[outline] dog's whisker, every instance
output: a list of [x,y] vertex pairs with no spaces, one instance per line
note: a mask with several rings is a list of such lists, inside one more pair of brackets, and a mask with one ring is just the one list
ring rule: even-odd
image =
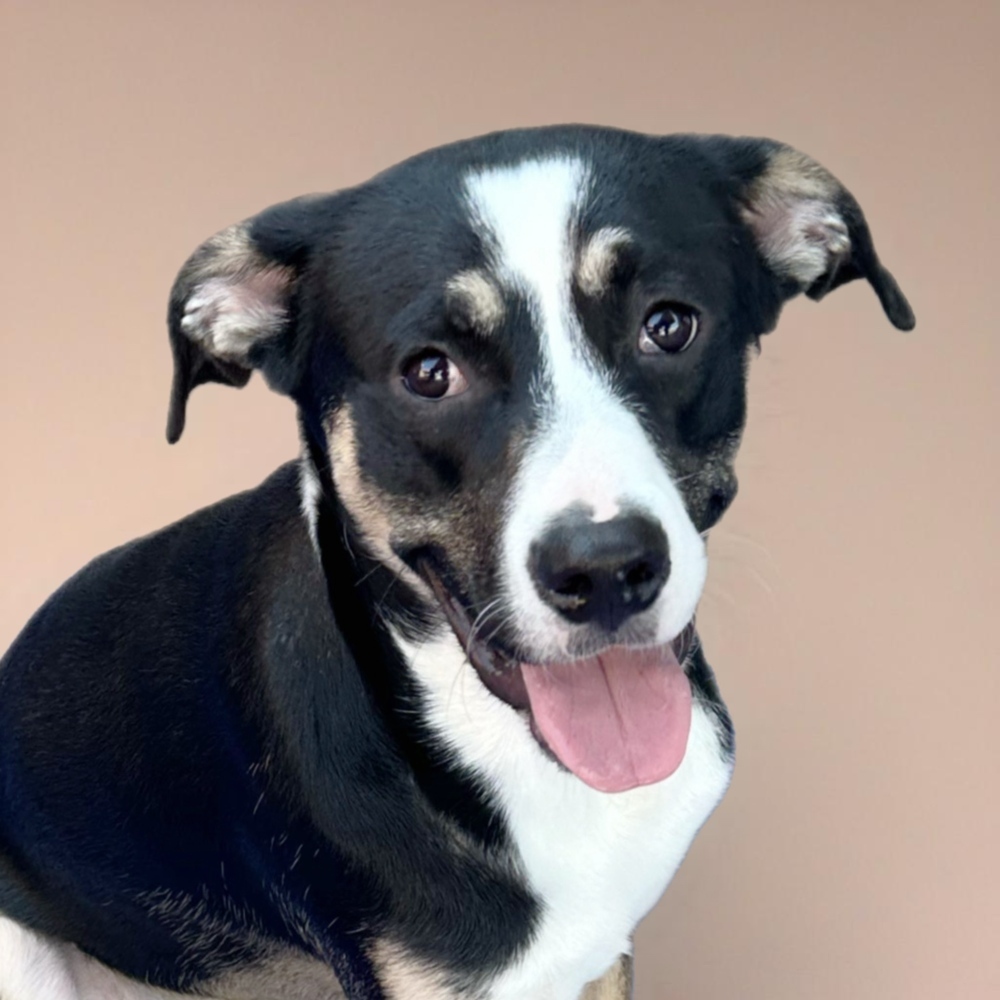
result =
[[761,572],[751,565],[746,565],[744,568],[773,602],[776,596],[774,589]]
[[343,543],[346,550],[352,559],[356,560],[355,554],[352,547],[346,522],[342,524]]
[[500,631],[514,623],[515,614],[512,610],[508,610],[503,614],[490,634],[482,639],[485,644],[489,645]]
[[706,583],[703,599],[713,600],[717,598],[722,600],[734,609],[738,606],[738,601],[731,594],[714,584],[710,585]]
[[486,604],[471,625],[466,646],[466,653],[468,654],[474,641],[476,641],[479,629],[485,626],[494,612],[501,607],[502,599],[498,597]]
[[732,530],[724,525],[719,525],[712,529],[713,535],[727,541],[731,540],[747,546],[757,551],[769,559],[773,559],[773,555],[770,549],[759,541],[748,536]]
[[398,581],[397,577],[391,576],[387,586],[381,596],[375,603],[373,610],[374,614],[388,626],[391,624],[385,613],[385,605],[390,593],[393,589]]
[[467,657],[455,671],[450,683],[446,703],[446,712],[450,715],[455,697],[456,687],[463,685],[462,698],[462,703],[467,715],[469,714],[467,708],[464,696],[464,688],[463,681],[469,661]]
[[698,474],[699,473],[696,472],[674,479],[675,486],[680,484],[691,480],[697,478]]
[[363,584],[382,567],[383,564],[377,560],[373,560],[371,568],[356,580],[354,586],[359,587]]

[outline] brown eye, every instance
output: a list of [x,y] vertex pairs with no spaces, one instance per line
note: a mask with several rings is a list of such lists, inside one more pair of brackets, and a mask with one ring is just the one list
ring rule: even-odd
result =
[[427,399],[439,399],[460,394],[468,388],[467,380],[454,362],[444,354],[436,351],[428,351],[407,362],[403,370],[402,377],[407,389],[414,394]]
[[639,339],[639,350],[644,353],[655,353],[659,351],[674,354],[682,352],[694,341],[699,329],[698,313],[692,308],[679,303],[661,303],[654,307],[642,324]]

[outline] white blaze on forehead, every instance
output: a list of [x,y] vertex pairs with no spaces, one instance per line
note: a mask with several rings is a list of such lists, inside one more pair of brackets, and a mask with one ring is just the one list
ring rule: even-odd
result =
[[578,324],[572,314],[570,291],[572,263],[571,231],[582,202],[587,181],[587,171],[579,160],[566,157],[531,161],[470,175],[466,180],[467,193],[474,212],[493,240],[493,264],[500,281],[527,295],[544,342],[543,354],[549,379],[556,379],[582,346]]

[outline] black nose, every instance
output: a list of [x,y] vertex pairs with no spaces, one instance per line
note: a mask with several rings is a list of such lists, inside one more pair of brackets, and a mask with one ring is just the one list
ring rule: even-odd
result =
[[557,521],[530,547],[529,568],[537,590],[542,599],[569,621],[576,623],[595,623],[610,631],[616,630],[627,618],[648,608],[660,593],[669,573],[669,556],[665,533],[657,522],[638,514],[628,514],[601,523],[575,518]]

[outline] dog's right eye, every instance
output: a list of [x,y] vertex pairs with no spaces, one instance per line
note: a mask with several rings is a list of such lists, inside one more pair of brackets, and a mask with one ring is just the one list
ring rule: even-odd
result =
[[408,361],[403,369],[402,378],[407,389],[414,394],[427,399],[439,399],[460,394],[468,388],[467,380],[458,367],[447,355],[436,351],[427,351]]

